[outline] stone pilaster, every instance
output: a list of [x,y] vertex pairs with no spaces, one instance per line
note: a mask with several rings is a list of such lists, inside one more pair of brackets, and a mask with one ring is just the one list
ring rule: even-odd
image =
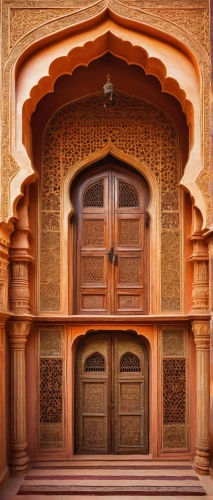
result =
[[15,224],[15,229],[11,236],[10,252],[11,272],[11,281],[9,291],[9,298],[12,312],[16,315],[25,315],[30,313],[30,296],[28,274],[28,268],[29,262],[33,260],[32,256],[30,254],[29,237],[31,232],[29,226],[28,210],[29,198],[28,187],[26,187],[24,197],[20,199],[17,210],[18,219]]
[[195,466],[198,472],[209,474],[210,454],[209,447],[210,449],[209,422],[210,400],[210,325],[208,321],[194,321],[192,324],[192,330],[194,334],[194,339],[196,346],[196,393],[197,399],[196,422],[196,455],[194,461]]
[[30,321],[8,321],[7,326],[7,332],[9,339],[11,350],[11,439],[12,451],[11,468],[14,473],[17,473],[26,469],[28,465],[29,459],[26,449],[27,448],[26,433],[26,388],[25,365],[25,346],[30,329]]
[[5,223],[1,223],[0,226],[0,311],[3,312],[7,311],[8,307],[8,278],[7,269],[9,261],[8,256],[10,240],[10,235],[13,230],[13,226]]
[[205,241],[201,234],[192,235],[191,239],[193,242],[193,253],[189,260],[193,262],[194,268],[194,276],[192,288],[192,305],[191,312],[198,313],[209,312],[209,275],[208,268],[209,264],[208,262],[209,258],[208,253],[208,248]]

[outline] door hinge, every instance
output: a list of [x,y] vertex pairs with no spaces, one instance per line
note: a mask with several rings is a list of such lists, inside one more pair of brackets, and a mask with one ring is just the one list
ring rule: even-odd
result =
[[145,224],[146,228],[149,227],[149,216],[146,212],[145,219]]

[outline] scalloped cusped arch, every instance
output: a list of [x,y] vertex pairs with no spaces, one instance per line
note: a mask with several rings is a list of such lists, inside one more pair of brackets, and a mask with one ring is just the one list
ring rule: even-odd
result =
[[[142,21],[138,21],[140,17],[127,23],[126,14],[128,7],[116,2],[114,14],[112,2],[96,2],[99,9],[95,25],[85,24],[84,19],[88,21],[86,11],[80,16],[77,30],[73,31],[73,23],[68,30],[67,19],[62,18],[67,28],[58,32],[51,32],[51,21],[49,25],[51,35],[45,46],[45,39],[41,37],[35,53],[36,43],[30,48],[26,48],[26,60],[22,52],[22,66],[17,64],[17,91],[16,108],[17,118],[11,143],[12,151],[12,156],[21,167],[20,172],[11,180],[11,200],[12,204],[20,195],[20,190],[17,194],[17,187],[21,181],[20,188],[34,172],[29,160],[31,156],[31,146],[30,119],[35,108],[41,97],[54,90],[54,83],[59,76],[65,73],[72,74],[73,70],[82,64],[86,66],[93,60],[108,52],[124,60],[129,64],[135,64],[141,66],[147,74],[156,76],[161,84],[163,92],[169,93],[178,99],[186,116],[190,130],[190,140],[191,152],[182,183],[193,197],[196,205],[202,212],[205,226],[206,220],[206,205],[201,192],[195,181],[202,168],[202,157],[200,119],[200,93],[198,71],[198,65],[194,55],[184,43],[187,39],[180,36],[180,40],[173,38],[169,45],[168,33],[159,32],[158,25],[154,28],[156,16],[153,16],[153,27],[150,23],[150,14],[148,26]],[[206,191],[206,182],[204,186],[207,204],[209,200]],[[166,22],[167,32],[169,24],[173,33],[172,23]],[[130,18],[135,13],[129,8]],[[57,25],[55,20],[52,25]]]
[[193,105],[186,97],[186,93],[175,79],[167,76],[167,70],[164,63],[158,58],[149,56],[146,50],[139,46],[135,46],[129,41],[125,41],[116,36],[112,32],[108,31],[93,41],[86,42],[83,46],[75,47],[65,56],[59,57],[52,61],[48,71],[49,75],[42,77],[34,87],[30,90],[30,98],[25,101],[23,107],[23,112],[29,121],[39,101],[46,94],[54,91],[54,84],[59,77],[64,74],[72,74],[75,68],[81,65],[88,66],[91,61],[100,57],[105,53],[109,52],[119,58],[123,59],[129,64],[133,64],[138,65],[143,68],[147,75],[152,75],[158,78],[162,87],[162,91],[173,95],[181,104],[183,111],[186,115],[188,124],[190,128],[191,132],[190,136],[192,141],[193,121]]

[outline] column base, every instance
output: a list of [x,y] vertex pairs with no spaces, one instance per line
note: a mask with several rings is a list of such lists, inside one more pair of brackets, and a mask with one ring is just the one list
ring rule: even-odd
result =
[[27,468],[28,470],[30,460],[26,452],[27,451],[22,451],[18,452],[13,452],[10,467],[11,473],[12,475],[25,473],[26,471]]
[[196,450],[196,455],[194,461],[194,466],[198,474],[202,474],[209,475],[210,473],[210,467],[209,452],[202,451],[198,450]]

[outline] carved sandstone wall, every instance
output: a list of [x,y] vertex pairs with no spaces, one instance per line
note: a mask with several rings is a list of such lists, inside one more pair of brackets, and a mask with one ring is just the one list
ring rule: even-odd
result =
[[[125,94],[117,93],[116,98],[116,106],[108,113],[104,110],[102,96],[100,94],[80,100],[65,106],[53,116],[48,125],[44,139],[43,168],[41,180],[41,233],[40,256],[40,311],[60,311],[60,222],[62,214],[62,187],[65,176],[70,170],[76,171],[77,165],[88,158],[95,152],[101,151],[106,144],[110,142],[116,146],[118,151],[127,153],[130,157],[140,160],[141,164],[145,164],[154,174],[157,180],[161,195],[161,311],[180,311],[181,292],[180,275],[180,256],[181,234],[179,187],[180,172],[179,157],[179,140],[177,132],[170,119],[156,107],[147,102]],[[66,196],[71,196],[67,191]]]

